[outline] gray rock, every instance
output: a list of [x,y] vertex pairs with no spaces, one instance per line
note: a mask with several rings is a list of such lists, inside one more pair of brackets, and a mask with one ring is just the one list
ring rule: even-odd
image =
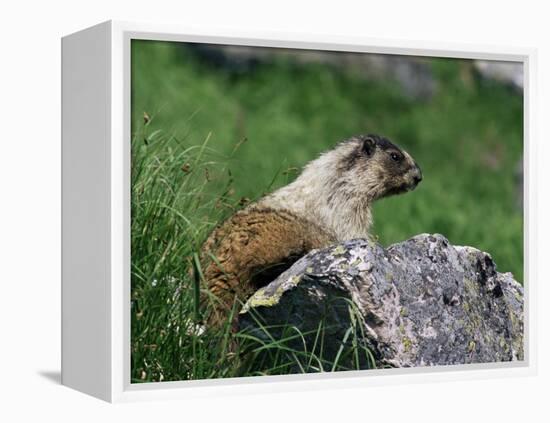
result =
[[415,56],[378,54],[289,49],[240,46],[220,46],[205,44],[190,44],[189,48],[205,61],[234,74],[242,74],[250,72],[258,65],[271,63],[277,58],[281,58],[296,64],[318,63],[327,65],[342,71],[351,71],[365,79],[376,81],[388,80],[393,81],[399,85],[403,94],[413,100],[426,100],[432,97],[437,89],[437,83],[434,77],[427,59]]
[[483,60],[474,60],[474,66],[475,68],[483,78],[497,81],[511,86],[516,89],[519,93],[523,93],[524,82],[523,73],[523,64],[516,62],[493,61]]
[[[281,331],[290,327],[301,336],[289,337],[284,347],[289,350],[314,352],[328,363],[342,359],[344,351],[361,346],[368,354],[350,354],[350,368],[426,366],[523,360],[523,289],[510,273],[499,274],[490,255],[474,248],[453,246],[441,235],[422,234],[385,249],[372,241],[360,239],[309,253],[267,286],[257,291],[244,306],[239,317],[240,331],[267,343],[284,335]],[[318,371],[322,364],[301,370]],[[323,336],[321,352],[320,332]]]

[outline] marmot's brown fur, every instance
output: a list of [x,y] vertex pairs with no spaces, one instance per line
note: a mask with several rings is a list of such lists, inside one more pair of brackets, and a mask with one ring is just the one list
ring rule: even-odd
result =
[[368,231],[372,222],[371,205],[377,199],[414,189],[422,178],[420,169],[411,156],[385,138],[374,135],[360,135],[342,142],[307,165],[295,181],[237,212],[213,231],[201,248],[201,266],[206,289],[201,302],[212,301],[211,313],[206,318],[207,326],[215,326],[226,320],[236,300],[238,307],[261,286],[269,282],[307,252],[349,239],[369,237]]

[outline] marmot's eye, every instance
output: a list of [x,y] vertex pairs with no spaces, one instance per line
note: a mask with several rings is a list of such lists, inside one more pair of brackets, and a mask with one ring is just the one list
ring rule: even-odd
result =
[[399,153],[393,152],[390,155],[391,159],[397,162],[398,162],[402,159],[401,155],[397,154]]

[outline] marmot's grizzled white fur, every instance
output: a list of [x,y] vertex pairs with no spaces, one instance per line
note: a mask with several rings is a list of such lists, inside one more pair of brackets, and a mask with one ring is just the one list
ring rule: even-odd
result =
[[361,135],[345,140],[305,166],[304,170],[295,181],[266,196],[233,215],[213,231],[201,249],[201,266],[206,287],[202,303],[212,301],[211,311],[207,317],[208,325],[216,325],[225,320],[235,301],[243,302],[258,288],[273,279],[299,258],[311,250],[349,239],[368,237],[372,219],[371,206],[374,200],[414,189],[422,178],[421,170],[411,156],[385,138],[375,135]]

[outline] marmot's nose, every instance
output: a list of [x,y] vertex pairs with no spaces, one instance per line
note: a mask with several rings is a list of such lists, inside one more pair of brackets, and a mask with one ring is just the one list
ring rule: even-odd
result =
[[418,165],[416,165],[413,176],[413,179],[416,185],[422,181],[422,172]]

